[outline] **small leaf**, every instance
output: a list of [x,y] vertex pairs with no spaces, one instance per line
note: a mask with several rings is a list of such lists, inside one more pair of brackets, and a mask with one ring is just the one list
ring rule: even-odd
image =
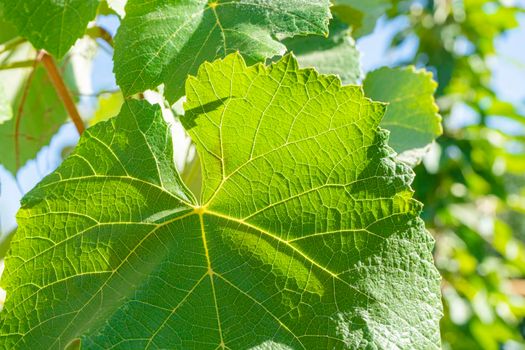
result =
[[102,94],[98,99],[98,107],[92,118],[90,119],[89,124],[90,126],[94,125],[99,122],[106,120],[117,115],[119,112],[124,102],[124,98],[122,92],[118,91],[113,93],[107,94]]
[[332,11],[346,23],[353,28],[353,36],[356,38],[369,34],[374,30],[377,20],[387,12],[392,6],[392,0],[332,0],[333,4]]
[[368,74],[363,84],[366,95],[375,100],[389,103],[381,126],[390,131],[389,145],[398,153],[411,152],[408,156],[419,160],[425,153],[426,147],[442,134],[441,117],[438,113],[438,107],[435,102],[434,95],[437,84],[432,78],[432,74],[423,70],[416,70],[412,67],[395,69],[387,68],[382,68]]
[[117,81],[126,96],[166,83],[166,96],[172,103],[184,94],[184,83],[188,74],[194,74],[201,63],[238,51],[251,63],[285,53],[286,49],[276,38],[290,37],[296,35],[316,34],[327,35],[330,16],[329,0],[272,0],[268,1],[252,0],[219,0],[215,1],[199,0],[182,1],[166,0],[157,0],[145,2],[141,0],[129,0],[126,7],[126,15],[120,27],[115,40],[115,72]]
[[355,41],[350,37],[348,26],[343,23],[336,18],[333,18],[330,24],[329,30],[330,34],[328,38],[313,35],[305,37],[295,37],[283,41],[289,51],[293,51],[296,56],[300,66],[305,68],[310,67],[316,68],[320,73],[327,74],[337,74],[345,84],[356,84],[360,81],[362,74],[360,63],[360,54],[355,45]]
[[200,67],[197,76],[188,79],[186,113],[181,120],[196,143],[203,169],[203,191],[199,201],[184,186],[174,164],[170,127],[163,119],[160,107],[141,101],[127,101],[120,115],[86,130],[76,150],[58,169],[24,197],[1,286],[7,290],[5,309],[0,315],[0,338],[6,348],[62,348],[78,337],[87,349],[129,348],[200,349],[322,349],[393,348],[438,349],[440,308],[439,276],[432,262],[432,240],[418,217],[421,207],[411,196],[412,170],[395,160],[386,143],[386,132],[378,128],[386,106],[367,99],[358,86],[342,86],[336,76],[321,76],[312,70],[299,70],[295,59],[289,55],[270,67],[259,64],[248,68],[240,55],[236,54]]
[[58,58],[64,56],[67,52],[84,33],[89,21],[95,17],[96,11],[99,4],[99,0],[70,0],[66,1],[48,0],[0,0],[0,6],[3,6],[4,18],[13,23],[19,31],[20,35],[26,37],[33,45],[36,49],[44,49]]

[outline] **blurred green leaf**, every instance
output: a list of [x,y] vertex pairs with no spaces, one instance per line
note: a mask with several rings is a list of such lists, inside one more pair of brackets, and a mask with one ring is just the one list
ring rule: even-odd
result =
[[[374,100],[388,103],[387,112],[380,125],[390,131],[389,145],[398,153],[423,149],[437,138],[442,132],[441,117],[438,113],[438,108],[434,99],[434,95],[437,85],[432,78],[432,74],[421,70],[416,70],[412,67],[398,69],[382,68],[367,74],[363,86],[366,95]],[[418,160],[427,152],[423,151],[413,156]]]
[[52,137],[65,122],[68,116],[47,75],[46,70],[39,65],[34,71],[30,68],[19,73],[25,77],[13,102],[15,117],[0,125],[0,144],[2,144],[2,155],[1,164],[14,175],[28,160],[33,159],[43,146],[47,145]]
[[99,0],[71,0],[67,1],[45,0],[26,0],[22,1],[0,0],[0,6],[3,6],[3,13],[4,19],[14,24],[20,35],[25,37],[38,49],[44,49],[58,58],[62,58],[67,52],[84,33],[88,24],[95,16],[97,8],[99,4]]
[[332,0],[333,6],[332,11],[353,29],[351,34],[356,38],[369,34],[374,30],[377,20],[387,12],[392,6],[392,0]]
[[90,126],[94,125],[99,122],[106,120],[118,114],[121,108],[124,103],[124,98],[122,92],[118,91],[113,93],[105,93],[98,97],[98,107],[93,116],[90,120],[89,123]]
[[[68,119],[68,115],[50,80],[44,67],[40,64],[35,63],[33,67],[0,71],[0,88],[7,92],[6,97],[12,110],[12,118],[0,125],[0,144],[2,144],[2,156],[0,162],[9,171],[14,174],[29,160],[34,158],[43,147],[48,144],[51,138]],[[6,63],[27,60],[36,59],[38,53],[26,42],[18,46],[11,51],[0,56],[0,61]],[[72,66],[73,62],[69,57],[60,64],[61,71],[67,84],[72,90],[76,90],[77,82]]]

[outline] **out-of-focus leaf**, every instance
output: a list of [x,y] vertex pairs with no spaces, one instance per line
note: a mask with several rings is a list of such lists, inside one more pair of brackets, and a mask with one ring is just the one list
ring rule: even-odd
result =
[[[2,147],[2,155],[0,163],[13,174],[29,160],[34,158],[40,149],[49,143],[51,138],[67,120],[68,115],[49,78],[43,65],[37,64],[33,74],[33,68],[27,68],[0,70],[0,89],[4,91],[12,112],[12,119],[0,125],[0,143]],[[87,91],[91,89],[91,61],[96,51],[96,45],[92,39],[86,38],[78,41],[66,58],[59,62],[59,69],[70,91],[77,92]],[[25,42],[0,55],[0,64],[9,64],[15,62],[36,59],[37,53],[29,43]]]
[[[26,78],[14,101],[14,117],[0,126],[0,143],[2,147],[2,157],[0,161],[3,166],[13,174],[29,160],[34,158],[40,149],[49,143],[51,138],[66,121],[68,115],[55,91],[46,71],[42,66],[38,66],[34,72],[30,69],[25,69],[23,73]],[[29,84],[26,95],[26,84]]]
[[370,33],[374,30],[377,20],[387,12],[392,6],[392,0],[332,0],[333,4],[332,11],[353,29],[352,33],[354,38],[358,38],[362,36]]
[[344,84],[357,84],[362,76],[360,64],[360,54],[355,45],[355,42],[350,35],[348,26],[340,21],[335,17],[330,24],[328,38],[316,35],[304,37],[298,36],[283,41],[289,51],[293,51],[301,67],[312,67],[317,69],[320,73],[327,74],[335,74],[339,76]]
[[[509,154],[509,153],[504,155],[504,157],[506,161],[506,170],[511,173],[518,174],[525,174],[525,154]],[[525,183],[524,186],[522,187],[525,187]]]
[[119,91],[113,93],[100,95],[98,99],[98,107],[92,119],[90,119],[89,124],[90,126],[94,125],[99,122],[106,120],[118,114],[124,102],[124,98],[121,92]]
[[66,1],[48,0],[25,0],[21,1],[5,0],[0,0],[0,6],[3,6],[4,18],[15,25],[18,30],[20,35],[26,37],[33,45],[36,49],[44,49],[60,59],[66,53],[85,32],[88,22],[94,18],[99,4],[99,0],[70,0]]
[[382,68],[368,74],[363,84],[366,95],[375,100],[388,103],[387,112],[380,126],[390,130],[389,145],[400,154],[408,151],[412,157],[419,158],[425,153],[412,152],[415,150],[424,149],[442,133],[441,117],[438,113],[438,108],[434,99],[434,95],[437,85],[432,78],[432,74],[422,70],[416,70],[412,67],[395,69],[387,68]]
[[486,115],[491,115],[500,116],[512,119],[517,121],[525,125],[525,115],[519,112],[514,105],[508,102],[503,101],[493,98],[490,103],[490,107],[485,110]]
[[519,11],[519,6],[511,6],[512,1],[507,4],[503,1],[494,2],[490,2],[478,0],[464,0],[464,10],[468,19],[463,24],[467,38],[473,42],[478,50],[487,55],[495,53],[495,39],[503,32],[510,29],[516,28],[519,24],[516,15]]
[[[67,120],[68,115],[50,80],[44,67],[40,64],[32,68],[13,69],[0,71],[0,86],[6,91],[13,113],[13,118],[0,125],[0,143],[2,147],[2,155],[0,162],[13,174],[29,160],[34,158],[40,149],[49,143],[50,139]],[[5,58],[4,62],[11,62],[23,60],[35,59],[37,54],[30,44],[26,43],[19,46],[13,51],[0,56]],[[73,91],[77,89],[77,77],[73,64],[75,60],[68,55],[68,59],[59,64],[61,70],[67,85]]]

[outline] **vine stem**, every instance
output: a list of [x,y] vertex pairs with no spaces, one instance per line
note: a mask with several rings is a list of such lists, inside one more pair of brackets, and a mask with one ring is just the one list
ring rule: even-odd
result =
[[95,27],[88,28],[86,32],[87,35],[94,39],[101,39],[105,41],[109,46],[113,48],[114,46],[113,38],[109,32],[105,29],[99,26],[93,26]]
[[27,60],[23,61],[19,61],[5,64],[6,65],[0,65],[0,70],[7,70],[11,69],[24,68],[33,67],[34,61],[35,60]]
[[54,86],[56,91],[63,103],[67,111],[77,130],[80,135],[84,132],[85,128],[84,124],[73,100],[70,92],[66,86],[64,80],[59,71],[55,61],[52,56],[51,56],[43,50],[41,61],[46,70],[51,81]]

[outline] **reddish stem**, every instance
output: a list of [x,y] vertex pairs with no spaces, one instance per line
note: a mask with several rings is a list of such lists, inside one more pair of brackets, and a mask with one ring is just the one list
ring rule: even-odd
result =
[[76,107],[76,105],[72,98],[71,94],[66,86],[64,81],[52,56],[43,51],[43,55],[41,61],[46,69],[49,77],[56,90],[77,130],[80,135],[84,132],[85,128],[84,124]]

